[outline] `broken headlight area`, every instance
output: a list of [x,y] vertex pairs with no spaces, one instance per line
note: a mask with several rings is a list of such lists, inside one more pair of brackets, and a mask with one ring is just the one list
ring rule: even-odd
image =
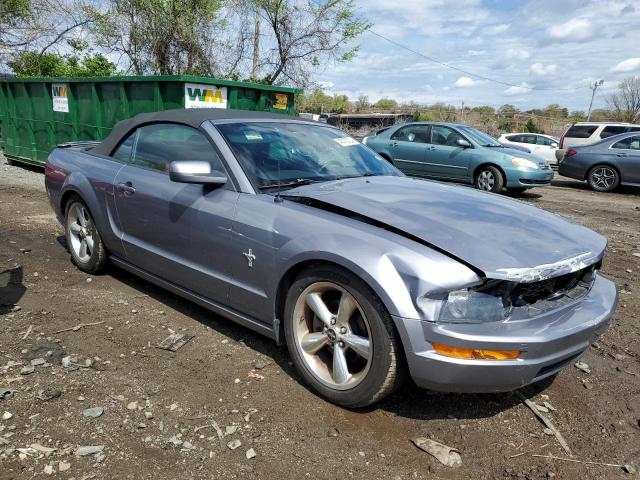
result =
[[482,285],[449,292],[444,299],[436,320],[443,323],[480,323],[526,319],[563,306],[581,298],[587,294],[593,284],[599,263],[575,272],[535,282],[521,283],[488,279]]

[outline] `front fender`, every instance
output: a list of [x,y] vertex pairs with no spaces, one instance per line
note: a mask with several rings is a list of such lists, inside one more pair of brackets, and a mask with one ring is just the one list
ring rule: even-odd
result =
[[[385,305],[390,314],[399,317],[432,320],[434,313],[425,309],[419,298],[425,294],[452,290],[477,283],[479,279],[475,273],[467,267],[444,255],[418,244],[413,248],[403,245],[404,241],[394,242],[389,241],[378,235],[371,242],[348,235],[337,234],[315,235],[310,234],[291,240],[278,251],[277,276],[280,280],[292,269],[304,262],[315,261],[324,261],[333,263],[346,269],[358,276],[370,286]],[[270,293],[274,298],[279,281]]]

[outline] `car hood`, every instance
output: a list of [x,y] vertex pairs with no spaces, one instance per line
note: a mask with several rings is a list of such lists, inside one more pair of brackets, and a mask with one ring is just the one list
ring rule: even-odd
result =
[[513,281],[532,282],[578,270],[599,261],[603,256],[607,243],[603,236],[560,216],[509,198],[464,187],[405,177],[380,176],[345,180],[307,185],[283,192],[282,196],[343,215],[358,214],[360,220],[385,228],[430,246],[482,272],[486,277]]

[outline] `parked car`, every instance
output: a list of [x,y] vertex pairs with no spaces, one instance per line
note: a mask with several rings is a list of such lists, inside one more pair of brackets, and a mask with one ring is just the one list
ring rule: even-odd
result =
[[505,187],[509,192],[520,193],[529,188],[549,185],[554,175],[548,162],[524,152],[505,147],[489,135],[467,126],[447,123],[413,122],[385,129],[374,136],[366,137],[362,141],[384,158],[391,162],[406,174],[423,177],[474,184],[477,189],[500,193]]
[[69,145],[52,151],[46,166],[46,187],[54,212],[63,225],[72,261],[84,272],[95,273],[111,263],[286,345],[302,379],[324,398],[347,407],[360,407],[382,399],[410,375],[422,387],[449,391],[508,391],[551,376],[580,356],[608,323],[617,305],[616,285],[598,272],[608,241],[585,227],[516,200],[441,183],[409,178],[365,146],[334,127],[275,114],[212,109],[191,109],[142,114],[116,125],[109,136],[97,146]]
[[498,140],[498,141],[502,146],[521,151],[528,153],[531,153],[531,150],[521,145],[512,144],[508,144],[504,142]]
[[548,135],[533,133],[515,133],[511,134],[504,134],[497,140],[502,144],[513,148],[518,147],[528,147],[531,153],[544,159],[553,167],[557,167],[557,161],[555,153],[559,145],[559,140],[554,137]]
[[588,145],[574,146],[567,150],[559,165],[559,173],[564,176],[581,180],[586,180],[592,189],[598,191],[612,191],[620,185],[640,186],[640,132],[632,132],[607,138],[596,143]]
[[640,131],[640,125],[636,125],[622,122],[579,122],[568,127],[561,137],[559,147],[554,154],[559,161],[569,147],[594,143],[612,136],[635,131]]

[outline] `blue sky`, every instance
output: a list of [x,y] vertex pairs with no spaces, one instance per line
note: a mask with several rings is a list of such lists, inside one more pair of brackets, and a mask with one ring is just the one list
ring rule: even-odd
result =
[[640,75],[640,0],[451,0],[356,0],[358,14],[372,22],[374,32],[428,56],[464,70],[512,85],[502,85],[438,65],[369,33],[364,34],[359,41],[361,47],[357,58],[353,62],[331,65],[318,72],[316,77],[327,92],[345,94],[354,99],[364,94],[372,101],[385,97],[428,103],[440,101],[460,105],[461,100],[468,106],[514,104],[520,108],[536,108],[558,103],[572,110],[587,110],[591,93],[588,86],[600,78],[605,81],[594,100],[594,108],[606,106],[605,98],[625,76]]

